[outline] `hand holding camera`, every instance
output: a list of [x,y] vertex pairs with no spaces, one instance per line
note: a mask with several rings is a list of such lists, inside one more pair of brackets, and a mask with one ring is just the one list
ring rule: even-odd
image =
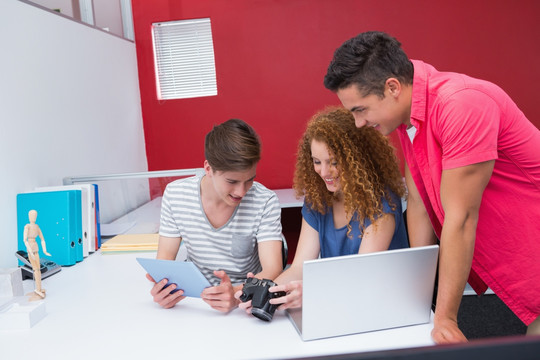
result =
[[243,288],[242,293],[239,299],[243,302],[251,300],[252,302],[252,314],[258,318],[265,321],[271,321],[275,311],[279,305],[270,304],[269,299],[285,296],[286,292],[270,292],[269,288],[277,285],[273,281],[266,279],[258,279],[253,277],[246,279]]

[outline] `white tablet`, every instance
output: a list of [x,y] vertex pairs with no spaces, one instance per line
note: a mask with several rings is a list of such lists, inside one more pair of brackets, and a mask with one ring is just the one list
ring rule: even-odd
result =
[[200,271],[192,262],[169,260],[165,260],[146,258],[135,258],[139,263],[156,282],[166,279],[168,280],[167,286],[171,284],[176,284],[178,288],[172,292],[182,289],[185,296],[194,297],[199,297],[204,288],[211,286],[209,282]]

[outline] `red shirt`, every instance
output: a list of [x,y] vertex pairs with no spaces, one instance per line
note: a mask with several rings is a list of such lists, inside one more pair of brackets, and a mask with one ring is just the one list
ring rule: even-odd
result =
[[492,176],[484,192],[480,208],[473,261],[469,283],[478,293],[483,293],[488,285],[516,314],[527,325],[540,315],[540,131],[529,121],[505,92],[494,84],[456,73],[438,72],[434,67],[420,61],[414,61],[414,75],[411,114],[411,123],[417,130],[412,145],[404,124],[398,130],[403,152],[413,178],[425,205],[436,234],[440,239],[444,215],[440,194],[442,171],[490,160],[496,160]]

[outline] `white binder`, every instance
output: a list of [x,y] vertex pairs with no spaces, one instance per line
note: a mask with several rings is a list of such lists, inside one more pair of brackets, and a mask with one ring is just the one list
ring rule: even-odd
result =
[[86,257],[92,252],[96,252],[96,228],[95,205],[95,191],[93,185],[89,184],[78,184],[74,185],[53,186],[43,187],[38,187],[34,190],[43,192],[48,191],[71,190],[81,190],[81,202],[83,249],[83,256]]

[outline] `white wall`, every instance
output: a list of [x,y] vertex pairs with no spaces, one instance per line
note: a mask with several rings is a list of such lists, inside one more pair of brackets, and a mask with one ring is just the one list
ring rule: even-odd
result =
[[[0,0],[0,42],[2,49],[0,60],[0,166],[2,173],[0,185],[0,268],[16,266],[14,253],[17,249],[16,194],[31,190],[38,186],[61,185],[63,177],[68,176],[147,171],[140,102],[135,47],[133,43],[16,0]],[[112,214],[102,206],[102,220],[106,222],[122,214]],[[148,194],[134,194],[135,202],[147,200]],[[126,199],[118,199],[118,203],[125,203]],[[102,204],[110,199],[102,199]]]

